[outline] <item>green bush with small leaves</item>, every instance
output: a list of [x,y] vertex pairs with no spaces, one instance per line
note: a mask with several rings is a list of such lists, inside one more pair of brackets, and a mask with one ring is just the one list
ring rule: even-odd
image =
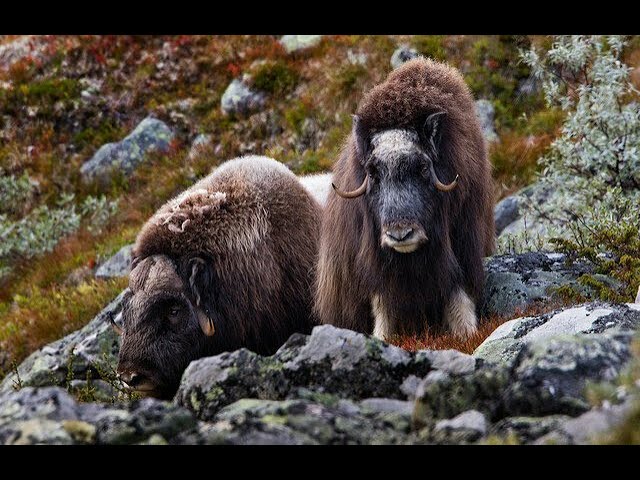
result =
[[[626,38],[618,36],[559,36],[546,53],[532,50],[523,53],[523,59],[542,84],[548,106],[561,110],[565,117],[559,136],[553,141],[547,154],[538,159],[541,170],[538,180],[539,188],[524,201],[523,210],[528,222],[537,226],[536,243],[538,248],[560,249],[570,254],[571,258],[586,257],[596,264],[598,271],[619,280],[624,286],[622,294],[589,276],[581,280],[597,289],[604,300],[631,301],[640,283],[640,222],[638,212],[640,201],[640,104],[637,100],[638,92],[630,82],[630,68],[621,60]],[[523,232],[518,236],[501,238],[501,248],[510,243],[513,250],[523,250],[527,244],[522,237],[530,234]],[[546,189],[554,192],[542,202],[538,194]]]

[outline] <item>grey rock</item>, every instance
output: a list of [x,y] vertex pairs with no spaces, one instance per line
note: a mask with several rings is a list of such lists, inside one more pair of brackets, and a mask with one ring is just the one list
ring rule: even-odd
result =
[[116,405],[93,403],[79,403],[66,391],[58,387],[27,387],[18,391],[5,394],[0,397],[0,444],[33,443],[89,443],[126,444],[146,441],[155,435],[171,441],[178,436],[197,428],[197,421],[190,411],[169,403],[153,399],[146,399],[128,404]]
[[279,42],[284,48],[287,53],[292,53],[311,48],[319,44],[322,39],[323,35],[285,35],[280,38]]
[[424,375],[430,370],[430,364],[426,358],[419,358],[401,349],[378,340],[346,329],[339,329],[329,325],[315,326],[310,336],[298,338],[292,337],[275,355],[284,362],[284,370],[291,383],[298,385],[312,386],[350,398],[387,397],[397,398],[399,394],[398,389],[401,382],[409,374]]
[[193,141],[187,158],[191,160],[196,158],[212,144],[212,136],[208,134],[199,134]]
[[136,169],[145,159],[147,153],[154,151],[167,152],[174,135],[170,128],[164,122],[148,116],[124,139],[116,143],[108,143],[99,148],[93,157],[82,165],[80,172],[85,181],[96,179],[107,181],[110,175],[115,169],[125,173],[129,173]]
[[429,373],[420,384],[416,392],[413,414],[413,421],[416,428],[431,424],[440,419],[449,419],[471,409],[480,411],[490,419],[494,419],[502,410],[502,400],[503,394],[511,381],[509,369],[501,366],[492,366],[481,368],[470,374],[453,376],[437,370]]
[[405,401],[395,399],[381,398],[369,398],[360,402],[360,405],[363,412],[390,413],[398,413],[410,416],[413,409],[413,402]]
[[191,409],[202,419],[210,419],[223,407],[243,398],[283,398],[289,386],[284,378],[281,363],[274,360],[266,360],[252,352],[245,349],[235,351],[194,361],[188,366],[183,375],[182,381],[175,399],[177,403]]
[[[96,365],[106,370],[114,368],[117,362],[117,357],[120,345],[120,338],[112,329],[109,322],[109,317],[117,314],[122,307],[123,292],[83,328],[72,333],[61,339],[49,344],[33,353],[19,365],[17,369],[23,386],[39,386],[64,385],[69,375],[71,379],[86,380],[88,371],[90,378],[99,379],[99,374],[96,369]],[[18,382],[16,375],[12,372],[5,377],[0,385],[0,395],[13,391],[15,386]]]
[[520,201],[518,195],[511,195],[498,202],[494,208],[494,215],[496,231],[496,235],[499,235],[508,226],[520,218]]
[[196,427],[197,421],[191,412],[186,409],[168,403],[153,399],[146,399],[129,405],[124,409],[107,409],[91,419],[84,419],[95,423],[97,430],[97,443],[114,444],[127,444],[143,441],[155,435],[159,435],[166,439],[170,439],[182,432],[190,430]]
[[77,421],[80,417],[80,408],[65,390],[56,387],[41,389],[27,387],[19,391],[6,393],[0,397],[0,444],[69,444],[74,443],[73,437],[64,426],[69,421]]
[[0,396],[0,428],[11,422],[29,420],[33,418],[39,418],[53,421],[72,420],[80,419],[81,414],[79,405],[65,390],[59,387],[36,388],[32,387],[26,387],[16,391],[11,391],[4,393]]
[[95,276],[99,278],[127,277],[129,273],[131,264],[133,244],[130,244],[123,247],[115,254],[99,266],[96,271]]
[[597,443],[600,437],[625,421],[632,407],[632,402],[626,402],[619,405],[610,405],[606,407],[597,407],[575,418],[567,419],[552,431],[545,435],[535,441],[536,444],[584,444]]
[[615,333],[606,333],[587,335],[559,336],[527,345],[521,353],[519,362],[513,373],[513,378],[508,387],[503,393],[504,409],[511,415],[541,415],[562,413],[574,416],[589,410],[589,405],[584,395],[586,383],[610,381],[617,377],[626,366],[631,357],[630,344],[633,336],[633,332]]
[[[587,261],[577,261],[568,267],[565,254],[542,252],[529,252],[516,255],[498,255],[485,259],[486,280],[480,307],[481,315],[489,317],[494,315],[509,316],[533,306],[546,304],[555,299],[555,291],[562,286],[571,286],[588,299],[597,299],[597,291],[578,282],[579,277],[585,274],[595,274],[594,265]],[[605,276],[596,277],[616,289],[621,288],[617,282]]]
[[621,331],[632,331],[640,328],[640,307],[636,304],[621,304],[592,303],[532,317],[519,318],[506,322],[498,327],[473,353],[474,357],[488,362],[505,364],[509,364],[515,360],[526,345],[546,344],[548,340],[558,336],[582,334],[597,334],[608,330]]
[[542,417],[507,417],[498,421],[490,427],[490,433],[503,438],[515,437],[518,443],[523,444],[531,443],[543,436],[558,429],[561,424],[572,417],[565,415],[549,415]]
[[438,421],[435,425],[435,432],[440,432],[448,436],[455,435],[458,437],[462,434],[469,441],[474,441],[486,435],[487,431],[487,421],[485,417],[481,412],[474,410],[470,410],[460,414],[453,418]]
[[555,194],[556,190],[552,185],[536,182],[502,200],[506,203],[500,205],[502,201],[497,204],[494,210],[494,215],[496,219],[496,234],[501,238],[510,236],[518,235],[525,231],[529,237],[533,240],[546,235],[546,229],[545,225],[538,222],[535,222],[523,215],[524,206],[527,202],[531,202],[535,205],[541,205],[546,202]]
[[252,444],[382,444],[402,443],[407,440],[409,429],[408,415],[395,412],[378,412],[370,411],[365,414],[353,409],[346,410],[334,405],[296,399],[279,401],[251,399],[242,399],[222,409],[212,420],[205,434],[205,443]]
[[234,79],[229,85],[223,94],[221,100],[221,109],[226,114],[235,114],[246,115],[263,107],[265,103],[265,95],[261,92],[253,92],[243,79]]
[[423,350],[416,352],[416,358],[426,358],[431,364],[431,368],[443,371],[449,374],[458,375],[472,373],[476,367],[476,360],[473,356],[454,350],[450,349],[448,350]]
[[414,58],[417,58],[419,55],[418,51],[414,48],[407,45],[401,45],[394,51],[389,62],[394,70],[404,63]]
[[185,371],[176,398],[178,403],[191,409],[202,419],[211,419],[220,408],[242,398],[275,399],[279,400],[296,395],[299,387],[327,394],[335,394],[343,398],[358,399],[373,397],[403,398],[400,385],[409,374],[423,376],[430,370],[430,361],[425,357],[420,357],[370,337],[348,330],[322,325],[314,328],[310,336],[295,334],[271,357],[261,357],[247,350],[240,350],[194,361]]
[[[576,416],[590,409],[584,392],[588,383],[611,382],[626,368],[631,357],[630,345],[635,332],[640,328],[640,307],[636,310],[624,305],[593,304],[585,307],[593,318],[587,322],[571,308],[563,317],[560,312],[535,321],[509,327],[510,334],[518,339],[526,339],[495,356],[491,361],[481,361],[472,373],[452,375],[440,370],[431,370],[415,391],[415,401],[412,419],[415,428],[428,428],[439,419],[448,419],[470,409],[478,410],[494,422],[506,417],[554,415],[561,414]],[[523,441],[530,441],[546,432],[539,429],[537,433],[526,433]]]
[[475,103],[477,117],[478,117],[483,134],[485,138],[488,142],[495,142],[499,140],[497,133],[495,131],[494,121],[495,111],[493,104],[489,100],[483,99],[478,99]]
[[418,377],[414,375],[409,375],[403,382],[400,386],[400,390],[408,399],[412,401],[416,398],[418,390],[421,384],[422,380]]
[[12,424],[0,428],[0,444],[5,445],[68,445],[74,443],[72,437],[63,427],[62,423],[44,419],[35,418],[30,420],[13,422]]

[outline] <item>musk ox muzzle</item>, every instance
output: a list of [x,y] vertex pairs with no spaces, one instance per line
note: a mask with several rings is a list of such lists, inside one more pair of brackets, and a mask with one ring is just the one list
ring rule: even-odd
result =
[[416,223],[394,223],[382,226],[381,246],[393,249],[399,253],[410,253],[416,251],[421,245],[427,241],[427,236],[423,228]]

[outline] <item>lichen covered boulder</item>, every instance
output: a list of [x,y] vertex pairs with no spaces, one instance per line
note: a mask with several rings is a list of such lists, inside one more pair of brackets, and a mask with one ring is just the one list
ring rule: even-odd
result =
[[632,332],[640,329],[640,306],[636,304],[612,304],[596,302],[575,307],[571,307],[532,317],[517,318],[500,325],[474,352],[473,357],[497,364],[508,364],[515,360],[526,345],[545,345],[554,337],[561,335],[590,335],[602,333],[609,330]]
[[86,182],[96,179],[106,183],[114,171],[119,171],[126,174],[136,169],[145,159],[147,154],[151,152],[167,152],[174,137],[172,130],[161,120],[151,117],[147,117],[127,136],[118,143],[108,143],[99,148],[92,158],[85,162],[79,171]]
[[580,276],[589,275],[615,289],[620,287],[619,283],[609,277],[596,273],[592,263],[582,260],[568,264],[566,254],[551,252],[529,252],[515,255],[496,255],[485,260],[486,281],[480,306],[481,315],[488,317],[495,315],[506,317],[536,306],[544,306],[554,301],[560,300],[559,289],[571,288],[578,294],[588,299],[597,299],[597,292],[592,288],[580,282]]
[[255,92],[248,86],[244,79],[234,79],[229,85],[223,94],[221,100],[221,110],[226,114],[232,114],[247,115],[260,109],[265,105],[265,95],[261,92]]
[[0,394],[12,391],[15,387],[65,385],[68,381],[73,380],[85,381],[87,378],[100,379],[99,369],[107,370],[116,365],[120,344],[120,337],[115,333],[110,325],[109,318],[118,314],[122,307],[123,292],[92,320],[84,327],[34,352],[17,367],[17,372],[11,372],[0,382]]
[[271,357],[261,357],[245,349],[212,357],[205,358],[192,362],[184,373],[176,398],[178,403],[194,410],[199,417],[205,419],[212,418],[219,409],[242,398],[282,399],[300,387],[353,399],[372,397],[400,398],[404,396],[399,388],[405,378],[410,375],[424,375],[430,370],[431,361],[427,356],[413,354],[378,340],[349,330],[323,325],[314,328],[310,336],[295,334]]

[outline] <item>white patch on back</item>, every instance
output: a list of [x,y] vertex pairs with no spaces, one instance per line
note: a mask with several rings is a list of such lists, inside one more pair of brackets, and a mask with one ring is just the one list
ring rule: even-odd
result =
[[444,312],[444,319],[449,329],[453,334],[464,338],[469,336],[477,331],[477,319],[475,313],[475,305],[472,299],[461,289],[453,294]]
[[331,189],[332,178],[332,174],[328,173],[324,173],[320,174],[307,175],[299,177],[300,182],[307,191],[320,205],[324,207]]
[[287,166],[280,162],[270,157],[255,155],[249,155],[229,160],[224,162],[214,170],[216,175],[222,175],[231,169],[237,175],[235,172],[241,172],[245,179],[252,183],[268,185],[272,184],[274,180],[284,175],[296,178],[295,176]]

